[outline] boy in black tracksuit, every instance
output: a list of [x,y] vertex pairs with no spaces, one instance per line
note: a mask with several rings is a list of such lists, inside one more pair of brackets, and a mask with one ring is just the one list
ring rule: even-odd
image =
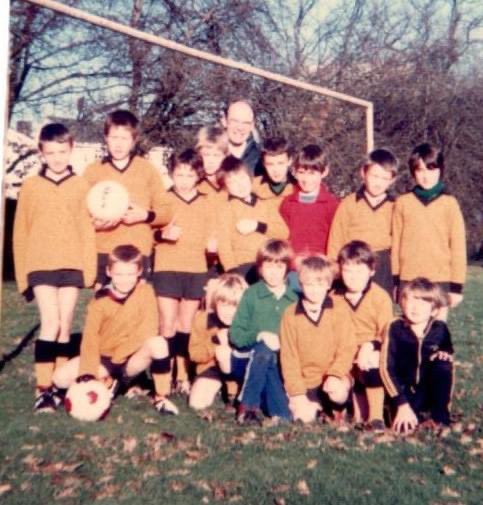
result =
[[404,317],[394,321],[388,326],[381,353],[381,376],[387,391],[397,409],[392,428],[397,432],[412,432],[422,419],[422,413],[429,412],[429,422],[433,425],[448,425],[450,421],[449,407],[453,382],[453,348],[450,334],[445,322],[434,319],[434,315],[444,304],[440,288],[424,278],[417,278],[404,286],[401,295],[401,304]]

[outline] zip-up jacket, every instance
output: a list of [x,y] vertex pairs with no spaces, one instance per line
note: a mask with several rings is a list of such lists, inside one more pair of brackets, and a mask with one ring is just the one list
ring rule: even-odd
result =
[[406,321],[402,319],[396,319],[387,327],[386,336],[383,341],[381,354],[380,373],[385,387],[389,395],[396,405],[401,405],[408,402],[408,395],[414,393],[426,366],[429,362],[430,356],[439,351],[443,351],[452,354],[453,348],[449,331],[445,322],[438,320],[430,321],[422,339],[418,339]]

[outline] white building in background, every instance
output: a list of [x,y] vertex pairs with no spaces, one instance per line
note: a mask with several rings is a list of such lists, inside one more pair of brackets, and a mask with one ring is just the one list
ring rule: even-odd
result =
[[[5,194],[7,198],[17,199],[20,188],[24,179],[37,174],[41,168],[41,161],[39,157],[36,141],[28,136],[10,128],[7,133],[6,160],[4,171]],[[75,142],[71,162],[75,173],[81,175],[89,164],[102,158],[105,153],[103,145],[99,143],[79,143]],[[160,172],[165,187],[168,188],[173,185],[167,172],[167,160],[172,150],[167,147],[153,147],[147,157]]]

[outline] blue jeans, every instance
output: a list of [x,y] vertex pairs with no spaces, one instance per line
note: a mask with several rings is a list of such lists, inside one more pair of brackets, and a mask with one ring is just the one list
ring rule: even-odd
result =
[[240,403],[249,408],[260,408],[270,417],[277,416],[284,419],[290,420],[291,416],[288,405],[288,399],[282,381],[279,366],[278,353],[273,351],[263,342],[258,342],[250,352],[250,356],[246,368],[244,380],[240,396]]

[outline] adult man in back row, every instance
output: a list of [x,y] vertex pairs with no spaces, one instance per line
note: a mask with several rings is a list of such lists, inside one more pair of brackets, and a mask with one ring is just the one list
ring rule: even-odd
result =
[[244,100],[239,100],[230,103],[224,113],[221,119],[221,123],[227,132],[230,154],[243,161],[245,165],[249,168],[252,174],[256,176],[262,174],[261,151],[259,144],[255,140],[253,135],[255,126],[255,113],[250,103]]

